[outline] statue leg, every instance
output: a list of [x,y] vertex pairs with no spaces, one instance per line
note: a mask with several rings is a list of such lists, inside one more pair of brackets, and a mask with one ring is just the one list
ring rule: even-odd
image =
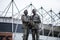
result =
[[39,30],[38,29],[34,30],[36,31],[36,40],[39,40]]
[[29,30],[30,29],[24,29],[23,40],[28,40]]
[[32,40],[35,40],[35,31],[36,30],[32,29]]

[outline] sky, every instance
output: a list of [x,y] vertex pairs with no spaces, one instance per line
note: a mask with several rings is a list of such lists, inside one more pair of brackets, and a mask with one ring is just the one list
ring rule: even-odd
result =
[[[19,9],[19,10],[23,9],[23,8],[31,3],[37,8],[37,9],[41,7],[41,6],[45,8],[43,9],[50,10],[52,7],[53,10],[57,12],[60,11],[60,0],[14,0],[16,4]],[[0,11],[3,11],[5,9],[3,8],[7,8],[6,7],[10,2],[12,0],[0,0]]]
[[[42,6],[46,11],[49,11],[51,9],[57,14],[60,10],[60,0],[14,0],[14,1],[16,4],[19,10],[19,11],[26,7],[26,6],[31,4],[31,2],[34,6],[34,8],[35,6],[37,10],[38,9]],[[8,5],[11,1],[12,0],[0,0],[0,11],[4,11],[4,10]],[[18,13],[17,12],[17,10],[15,6],[14,7],[14,14]],[[11,16],[13,14],[9,13],[5,16]],[[11,12],[12,8],[11,7],[13,6],[11,6],[8,12]],[[28,9],[30,14],[31,11],[31,8]],[[22,11],[20,15],[23,14],[23,11]],[[1,15],[3,13],[1,12],[0,12]],[[48,17],[49,16],[45,17],[48,18]],[[5,15],[4,13],[3,16]],[[46,22],[45,21],[45,23],[46,23]]]
[[[58,13],[60,10],[60,0],[14,0],[14,1],[16,4],[19,10],[21,10],[28,5],[32,3],[38,10],[41,6],[46,10],[49,11],[51,8],[54,12]],[[4,11],[4,10],[11,1],[12,0],[0,0],[0,11]],[[15,10],[14,8],[14,12],[17,12],[16,8]],[[11,11],[11,8],[10,9]]]

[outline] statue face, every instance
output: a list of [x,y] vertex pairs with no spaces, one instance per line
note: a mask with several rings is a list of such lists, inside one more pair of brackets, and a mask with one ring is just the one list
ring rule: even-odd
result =
[[36,14],[36,9],[33,9],[32,12],[34,14]]
[[27,9],[26,11],[25,9],[24,14],[27,15],[28,13]]

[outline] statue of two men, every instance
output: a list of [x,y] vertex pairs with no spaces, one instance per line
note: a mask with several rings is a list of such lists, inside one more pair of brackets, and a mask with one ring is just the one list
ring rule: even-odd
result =
[[[39,16],[36,12],[36,9],[33,9],[32,11],[33,15],[32,16],[28,16],[28,11],[26,10],[24,11],[24,15],[22,15],[21,20],[22,18],[23,28],[23,33],[24,31],[23,36],[23,40],[28,40],[29,30],[31,30],[32,34],[32,40],[39,40],[39,23],[41,23],[40,17]],[[35,38],[35,36],[36,36],[36,37]]]

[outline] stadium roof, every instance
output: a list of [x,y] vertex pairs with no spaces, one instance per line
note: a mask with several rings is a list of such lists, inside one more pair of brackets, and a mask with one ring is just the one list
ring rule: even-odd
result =
[[[60,1],[58,0],[14,0],[13,5],[13,16],[14,14],[13,18],[21,18],[21,14],[22,15],[24,10],[27,9],[29,13],[28,15],[31,15],[31,11],[33,8],[37,9],[37,12],[40,16],[41,20],[43,24],[52,24],[58,26],[60,26],[60,16],[58,12],[60,11]],[[7,17],[12,17],[12,4],[11,0],[5,0],[7,1],[3,0],[0,0],[0,6],[1,4],[0,9],[0,16]]]

